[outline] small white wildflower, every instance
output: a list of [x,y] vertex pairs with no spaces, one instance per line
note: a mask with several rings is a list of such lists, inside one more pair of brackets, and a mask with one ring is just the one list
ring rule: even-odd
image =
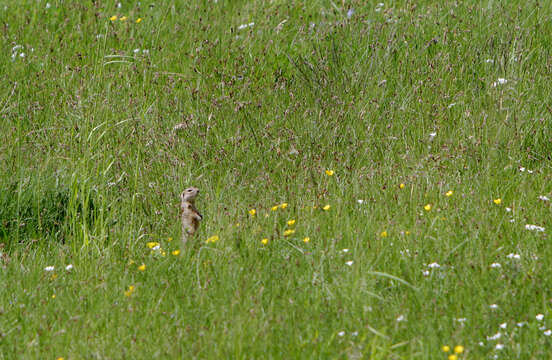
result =
[[552,335],[552,330],[547,330],[542,333],[546,336],[548,336]]
[[429,134],[429,136],[432,140],[437,134],[436,132],[433,132]]
[[141,51],[139,50],[141,49],[137,48],[132,51],[136,54],[137,54]]
[[525,227],[527,230],[539,232],[544,232],[545,230],[545,228],[537,225],[527,224],[526,223]]
[[506,212],[510,212],[513,210],[511,208],[507,207],[505,208]]
[[366,201],[365,200],[359,199],[356,201],[360,204],[362,204]]
[[484,343],[483,342],[479,342],[478,345],[480,346],[484,346]]
[[435,268],[439,268],[441,267],[438,263],[434,262],[432,264],[431,262],[428,266],[428,267],[433,269]]
[[504,347],[504,345],[502,344],[496,344],[495,349],[498,350],[502,350]]
[[380,12],[384,5],[384,3],[378,3],[375,8],[376,13],[377,12]]
[[121,2],[118,2],[117,4],[117,8],[121,8],[122,6]]
[[150,53],[148,49],[143,49],[142,52],[144,55],[149,55],[149,53]]
[[498,309],[498,305],[496,304],[491,304],[489,307],[492,309]]
[[23,48],[23,46],[18,44],[19,45],[14,45],[16,46],[12,47],[12,52],[14,52],[18,51],[18,50]]
[[532,170],[529,170],[528,168],[527,172],[530,174],[531,174],[535,171]]
[[458,322],[463,323],[467,321],[467,318],[459,318],[455,320]]
[[397,317],[396,321],[399,322],[407,321],[406,320],[406,319],[404,315],[399,315],[401,316]]
[[354,333],[353,331],[351,335],[356,337],[357,335],[358,337],[358,331],[354,331]]
[[550,201],[550,199],[546,196],[542,195],[538,197],[540,199],[538,200],[546,201]]
[[447,108],[449,109],[456,105],[456,103],[452,103],[448,105]]
[[501,264],[499,263],[493,263],[489,266],[492,268],[501,268]]
[[254,26],[254,24],[256,23],[252,22],[247,24],[242,24],[238,26],[238,30],[240,30],[245,29],[245,28]]
[[348,253],[349,251],[349,249],[345,248],[343,249],[342,250],[343,253]]
[[521,167],[519,168],[520,172],[525,172],[526,168],[525,167]]
[[513,218],[509,220],[510,223],[514,223],[515,222],[515,218],[514,220]]
[[500,339],[502,335],[499,331],[498,333],[495,333],[497,334],[491,336],[487,336],[486,340],[494,340],[492,341]]
[[505,329],[507,328],[507,323],[503,323],[499,325],[500,328]]
[[340,331],[339,333],[338,331],[338,336],[343,337],[345,335],[345,331]]
[[352,261],[348,261],[344,263],[348,266],[352,266],[354,262]]
[[25,56],[25,53],[21,53],[18,55],[22,58],[26,57]]
[[518,254],[511,253],[507,255],[507,258],[512,259],[516,259],[518,260],[522,257]]
[[53,266],[48,266],[43,269],[48,272],[54,271],[55,267]]
[[52,6],[51,5],[50,3],[46,3],[45,8],[48,9]]
[[354,15],[355,11],[352,7],[351,10],[350,8],[347,12],[347,18],[349,18],[349,19]]
[[538,329],[541,331],[544,331],[547,327],[544,325],[542,327],[541,325]]
[[537,314],[536,316],[536,320],[541,321],[544,319],[544,315],[542,314]]
[[427,270],[425,270],[422,272],[425,277],[428,277],[430,274],[431,273]]
[[160,249],[160,245],[157,245],[153,247],[152,250],[153,251],[161,250]]
[[517,325],[515,326],[522,327],[524,326],[528,323],[524,322],[519,322],[515,324]]
[[485,63],[494,63],[494,60],[492,59],[487,59],[486,58]]
[[72,270],[73,269],[73,265],[71,264],[68,265],[64,268],[68,271]]
[[509,81],[506,79],[502,78],[498,78],[497,81],[496,81],[492,83],[492,87],[496,87],[496,86],[505,84]]

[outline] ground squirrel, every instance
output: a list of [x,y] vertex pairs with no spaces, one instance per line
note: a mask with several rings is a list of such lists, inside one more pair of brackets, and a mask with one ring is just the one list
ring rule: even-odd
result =
[[202,220],[202,216],[195,207],[194,203],[195,199],[199,192],[199,189],[194,187],[189,187],[182,192],[180,196],[181,200],[180,210],[182,226],[182,245],[186,244],[188,238],[194,235],[199,225],[199,221]]

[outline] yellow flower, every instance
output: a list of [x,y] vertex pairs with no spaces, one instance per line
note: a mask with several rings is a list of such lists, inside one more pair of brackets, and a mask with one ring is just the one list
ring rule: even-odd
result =
[[57,274],[55,273],[54,272],[51,276],[51,280],[55,280],[57,278]]
[[444,194],[448,197],[449,197],[453,195],[453,191],[451,190],[450,190]]
[[399,187],[400,189],[404,189],[405,188],[405,184],[404,183],[400,183]]
[[389,236],[388,235],[387,231],[384,231],[380,233],[380,236],[385,238],[385,237]]
[[443,352],[448,352],[450,351],[450,347],[447,345],[443,345],[445,346],[441,346],[443,347],[441,348]]
[[255,216],[256,212],[256,209],[252,209],[247,212],[252,216]]
[[310,237],[305,237],[303,240],[304,243],[306,243],[310,242]]
[[56,358],[56,360],[64,360],[64,358],[63,357],[60,357]]
[[410,233],[410,231],[405,231],[405,235],[409,235]]
[[54,294],[53,293],[51,297],[53,298],[51,299],[54,299],[56,298],[56,295]]
[[325,173],[329,176],[333,176],[334,174],[334,170],[325,170]]
[[124,294],[126,297],[130,297],[134,291],[135,290],[135,286],[131,285],[127,288],[129,289],[125,291]]
[[126,21],[127,19],[127,17],[125,16],[122,17],[118,20],[122,21]]
[[166,255],[166,251],[162,251],[161,254],[164,258]]
[[499,205],[500,205],[502,201],[501,198],[498,198],[493,200],[494,204]]
[[236,225],[234,226],[239,227],[240,225],[240,223],[236,223]]
[[287,221],[287,224],[290,226],[294,225],[296,222],[296,220],[294,219],[290,219],[292,220]]
[[142,20],[142,18],[138,18],[136,21],[136,23],[140,23]]
[[324,206],[323,209],[325,211],[329,210],[330,209],[330,205],[328,204]]
[[171,254],[175,256],[178,256],[180,254],[180,250],[177,249],[177,250],[172,251]]
[[285,236],[289,236],[295,233],[295,230],[289,229],[287,230],[285,230],[283,234]]
[[168,240],[168,242],[171,242],[172,241],[172,237],[169,237]]
[[424,208],[426,211],[430,211],[432,209],[432,205],[430,204],[426,204],[424,207]]
[[263,245],[267,245],[269,240],[267,239],[269,238],[263,238],[261,241],[261,242]]
[[145,245],[147,245],[147,247],[151,249],[155,247],[161,245],[157,242],[149,242]]
[[456,354],[460,354],[463,353],[464,349],[464,347],[460,345],[458,345],[454,347],[454,351]]
[[114,15],[113,16],[109,18],[109,20],[114,21],[118,20],[117,19],[117,17],[118,16]]
[[284,209],[288,207],[288,203],[283,203],[279,206],[283,209]]
[[133,265],[135,263],[134,260],[131,259],[128,264],[129,265]]
[[218,235],[214,235],[210,237],[206,240],[206,243],[213,243],[219,240],[219,236]]
[[144,263],[138,267],[138,270],[140,271],[144,271],[146,270],[146,266]]
[[452,354],[448,356],[448,360],[456,360],[458,359],[457,355],[453,354]]
[[279,206],[278,205],[274,205],[276,206],[271,207],[271,211],[276,211],[277,210]]

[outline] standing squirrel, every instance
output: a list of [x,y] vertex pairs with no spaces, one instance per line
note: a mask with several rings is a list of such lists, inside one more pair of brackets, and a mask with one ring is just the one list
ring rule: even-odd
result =
[[180,210],[182,226],[182,244],[185,245],[188,238],[193,236],[199,226],[199,221],[202,220],[202,216],[195,207],[194,203],[197,196],[199,192],[199,189],[195,187],[189,187],[182,192],[180,196],[181,201]]

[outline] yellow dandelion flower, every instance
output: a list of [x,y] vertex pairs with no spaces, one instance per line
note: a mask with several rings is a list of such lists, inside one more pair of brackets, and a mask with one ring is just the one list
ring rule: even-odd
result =
[[111,21],[116,21],[117,20],[117,16],[115,15],[114,15],[108,19]]
[[214,235],[210,237],[206,240],[206,243],[213,243],[218,241],[219,240],[219,236],[218,235]]
[[124,294],[126,297],[130,297],[134,291],[135,290],[135,286],[131,285],[127,288],[129,289],[125,291]]
[[296,222],[296,220],[294,219],[290,219],[292,220],[287,221],[287,224],[290,226],[294,225]]
[[144,271],[146,270],[146,266],[144,263],[138,267],[138,270],[140,271]]
[[502,201],[501,198],[498,198],[493,200],[494,204],[499,205],[500,205]]
[[410,233],[410,231],[405,231],[405,235],[409,235]]
[[281,209],[284,209],[288,207],[288,203],[283,203],[280,205]]
[[166,251],[162,251],[161,254],[164,258],[166,255]]
[[180,254],[180,250],[177,249],[177,250],[172,251],[171,254],[175,256],[178,256]]
[[64,360],[64,358],[63,357],[60,357],[56,358],[56,360]]
[[127,19],[127,17],[125,16],[123,16],[118,20],[122,21],[126,21]]
[[404,189],[405,188],[405,184],[404,183],[400,183],[399,187],[400,189]]
[[450,190],[444,194],[448,197],[449,197],[453,195],[453,191],[451,190]]
[[56,294],[52,294],[51,298],[54,299],[56,298]]
[[448,352],[450,351],[450,347],[447,345],[443,345],[445,346],[441,346],[443,347],[441,348],[443,352]]
[[255,216],[256,212],[256,209],[252,209],[247,212],[252,216]]
[[269,241],[268,238],[263,238],[261,241],[261,242],[263,245],[267,245]]
[[271,206],[271,211],[276,211],[279,207],[280,206],[276,205],[272,207]]
[[328,204],[324,206],[323,209],[324,211],[328,211],[330,209],[330,205]]
[[325,170],[326,175],[331,176],[335,175],[334,174],[334,170]]
[[136,23],[140,23],[142,20],[142,18],[138,18],[136,21]]
[[382,231],[380,234],[380,236],[384,238],[388,236],[388,235],[387,231]]
[[460,354],[464,352],[464,347],[460,345],[458,345],[454,347],[454,351],[456,354]]
[[310,241],[310,237],[305,237],[303,240],[304,243],[309,243]]
[[289,236],[295,233],[295,230],[291,229],[287,229],[289,230],[285,230],[283,234],[285,236]]
[[240,223],[236,223],[235,225],[236,227],[240,227]]
[[448,360],[456,360],[458,359],[457,355],[453,354],[452,354],[448,356]]
[[159,246],[161,245],[157,242],[150,242],[146,243],[146,246],[151,249],[155,247]]
[[426,204],[424,207],[424,208],[426,211],[430,211],[432,209],[432,205],[430,204]]

